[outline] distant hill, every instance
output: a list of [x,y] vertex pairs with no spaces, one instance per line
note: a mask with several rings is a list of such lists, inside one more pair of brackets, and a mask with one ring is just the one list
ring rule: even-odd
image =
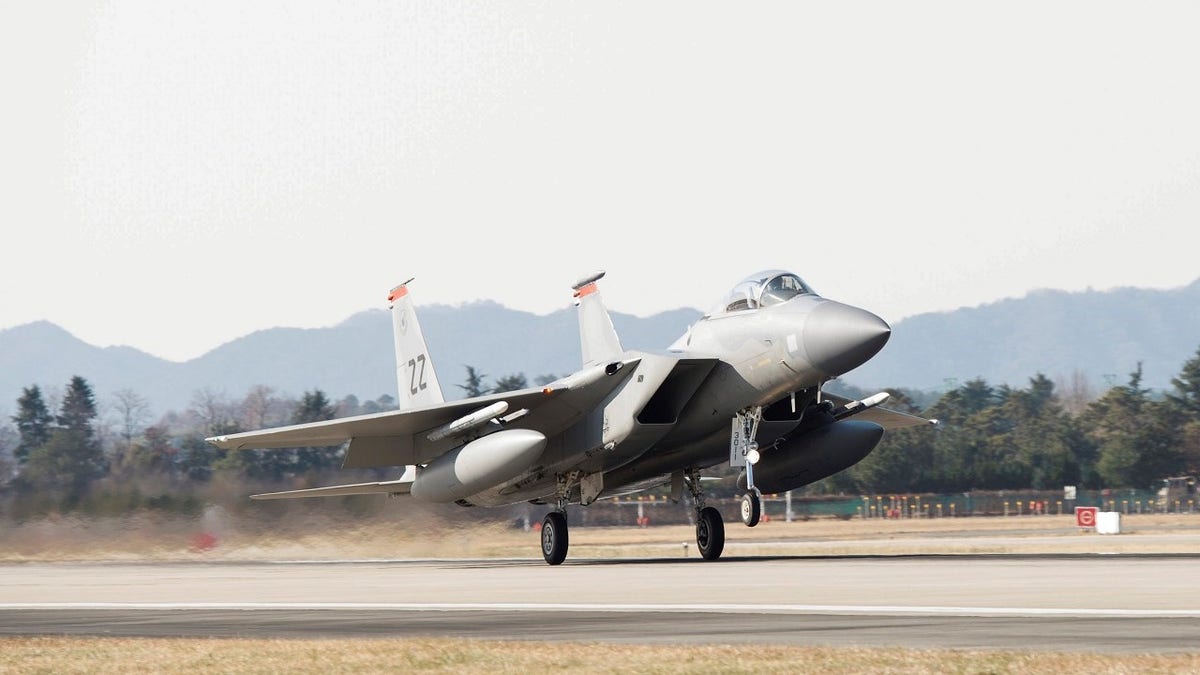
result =
[[[936,390],[980,376],[994,384],[1024,385],[1038,371],[1052,378],[1066,377],[1078,369],[1100,390],[1107,376],[1122,384],[1140,359],[1144,363],[1146,387],[1169,388],[1171,379],[1200,346],[1200,281],[1175,290],[1121,289],[1103,292],[1042,291],[973,308],[911,317],[895,324],[890,342],[873,361],[842,378],[842,383],[868,389],[887,387]],[[381,309],[356,314],[336,326],[316,329],[272,328],[236,339],[184,364],[167,361],[128,347],[99,348],[84,343],[52,323],[38,322],[0,331],[0,413],[13,414],[22,387],[33,383],[60,390],[74,373],[89,378],[102,402],[119,389],[130,388],[150,400],[154,414],[186,408],[196,390],[207,388],[239,399],[253,385],[265,384],[292,396],[317,387],[336,399],[352,393],[364,400],[397,393],[389,313]],[[461,398],[466,365],[474,366],[491,380],[521,372],[529,378],[570,373],[580,362],[577,321],[573,307],[542,316],[509,309],[491,301],[453,307],[438,305],[420,307],[420,318],[446,398]],[[649,350],[664,350],[701,314],[696,309],[679,309],[644,318],[613,312],[613,321],[625,347]]]
[[[276,328],[258,331],[225,344],[196,359],[181,363],[167,361],[128,347],[100,348],[84,343],[53,323],[38,322],[0,331],[0,410],[13,415],[21,388],[36,383],[45,388],[62,388],[75,373],[87,377],[102,401],[116,391],[129,387],[150,401],[155,414],[186,408],[197,390],[204,388],[238,398],[254,385],[265,384],[293,396],[318,387],[335,399],[350,394],[369,400],[384,394],[396,395],[395,363],[390,316],[386,310],[372,310],[356,314],[336,326],[316,329]],[[576,369],[581,361],[576,313],[571,307],[544,316],[510,309],[493,302],[478,302],[455,307],[437,305],[421,306],[419,317],[446,398],[460,398],[468,364],[492,380],[521,372],[532,382],[538,375],[564,375]],[[664,350],[701,314],[695,309],[679,309],[642,318],[613,311],[612,319],[625,348]]]
[[1144,366],[1143,385],[1153,389],[1167,389],[1185,361],[1194,356],[1200,346],[1200,279],[1188,286],[1170,290],[1124,288],[1101,292],[1034,291],[1026,296],[948,312],[917,315],[895,323],[889,343],[875,359],[842,378],[849,383],[863,387],[899,386],[925,390],[936,390],[980,376],[991,383],[1022,387],[1039,371],[1052,379],[1069,377],[1076,370],[1083,372],[1098,391],[1107,387],[1106,380],[1123,385],[1140,360]]

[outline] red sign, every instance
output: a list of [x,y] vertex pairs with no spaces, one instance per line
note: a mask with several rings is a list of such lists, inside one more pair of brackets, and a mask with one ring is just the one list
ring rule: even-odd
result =
[[1098,507],[1075,507],[1076,525],[1082,528],[1094,528],[1096,525]]

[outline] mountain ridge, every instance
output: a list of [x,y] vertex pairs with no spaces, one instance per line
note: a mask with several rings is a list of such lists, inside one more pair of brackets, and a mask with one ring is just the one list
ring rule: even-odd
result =
[[[1086,375],[1094,386],[1125,382],[1139,360],[1144,364],[1144,386],[1162,389],[1200,346],[1200,281],[1169,290],[1124,287],[1104,291],[1041,289],[972,307],[915,315],[896,322],[888,345],[871,362],[840,378],[848,384],[869,389],[892,387],[937,391],[979,376],[991,383],[1021,387],[1038,372],[1053,378],[1069,378],[1076,369]],[[184,362],[169,361],[128,346],[99,347],[85,343],[52,322],[36,321],[0,331],[0,414],[12,415],[22,388],[35,382],[53,394],[77,373],[91,381],[102,403],[118,389],[130,388],[150,401],[155,414],[186,408],[196,391],[204,389],[239,399],[250,387],[262,384],[293,396],[318,387],[335,399],[350,394],[367,398],[395,394],[395,365],[388,311],[368,308],[324,328],[273,327],[252,332]],[[519,372],[532,381],[540,375],[563,375],[577,368],[580,360],[577,320],[573,307],[542,315],[508,308],[490,299],[457,305],[420,306],[419,315],[433,362],[447,399],[459,398],[467,364],[492,380]],[[643,317],[612,311],[613,322],[624,347],[649,351],[664,350],[702,315],[694,308],[678,308]]]
[[[915,315],[894,324],[891,341],[875,359],[843,377],[861,386],[900,386],[926,390],[942,389],[979,376],[992,383],[1023,387],[1038,372],[1052,378],[1069,377],[1077,369],[1089,377],[1097,387],[1101,382],[1124,383],[1139,361],[1144,364],[1143,385],[1157,389],[1170,388],[1170,380],[1200,346],[1200,278],[1188,285],[1166,290],[1126,287],[1104,290],[1067,291],[1055,289],[1038,289],[1018,298],[1007,298],[967,308]],[[1034,345],[1022,350],[1019,345]]]

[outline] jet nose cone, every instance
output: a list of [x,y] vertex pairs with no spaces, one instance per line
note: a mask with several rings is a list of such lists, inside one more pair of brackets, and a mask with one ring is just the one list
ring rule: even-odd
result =
[[803,331],[803,341],[806,352],[814,368],[826,375],[832,377],[843,374],[866,362],[882,349],[890,335],[890,326],[877,316],[862,309],[828,300],[814,309],[807,319]]

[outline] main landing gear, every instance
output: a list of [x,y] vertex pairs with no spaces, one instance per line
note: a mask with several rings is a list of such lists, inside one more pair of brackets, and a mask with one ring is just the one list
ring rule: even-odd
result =
[[698,472],[694,470],[687,470],[684,476],[685,483],[692,495],[697,512],[696,517],[696,540],[698,549],[705,560],[718,560],[722,553],[725,541],[724,524],[720,512],[714,507],[706,506]]
[[544,558],[548,564],[553,565],[561,564],[565,560],[569,543],[567,520],[564,512],[552,511],[546,515],[541,528],[541,545]]
[[540,534],[543,557],[549,565],[560,565],[566,559],[569,543],[568,525],[565,511],[569,500],[570,489],[573,483],[578,481],[579,477],[576,471],[569,475],[557,475],[556,504],[555,510],[547,514],[543,522]]

